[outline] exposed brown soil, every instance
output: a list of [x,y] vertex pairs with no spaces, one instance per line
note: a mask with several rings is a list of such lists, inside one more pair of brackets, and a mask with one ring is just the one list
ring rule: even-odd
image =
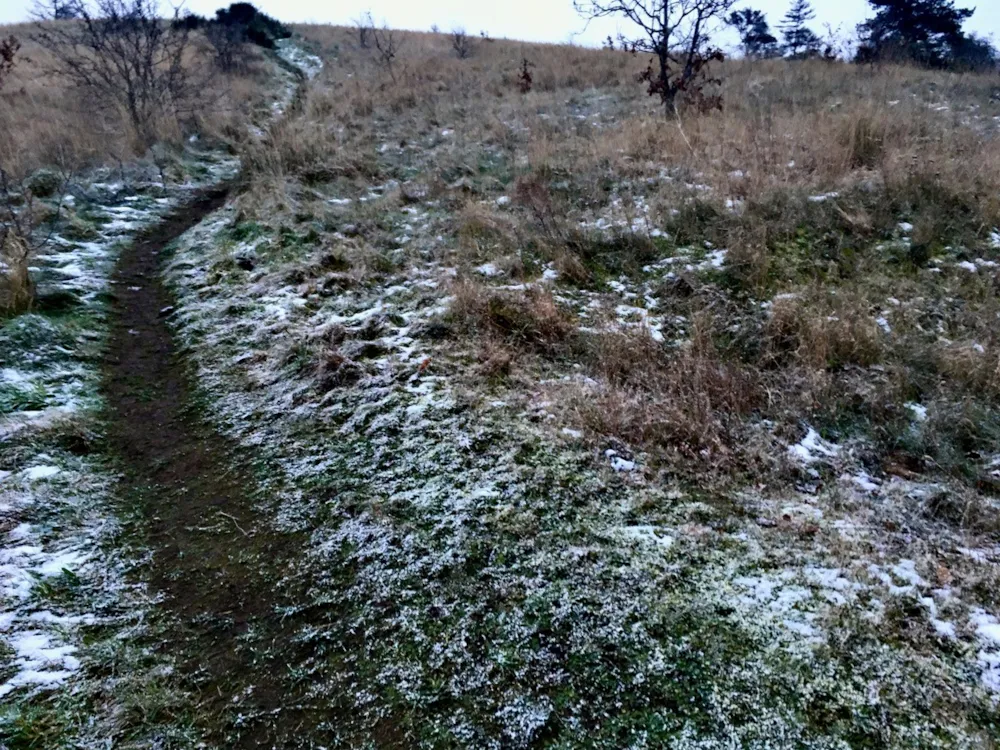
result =
[[[161,592],[177,631],[171,642],[156,644],[178,658],[197,693],[198,716],[207,717],[204,729],[210,741],[218,747],[287,747],[296,744],[288,739],[306,720],[284,683],[285,668],[262,655],[259,645],[286,641],[292,625],[275,611],[292,593],[276,589],[288,563],[301,548],[301,538],[275,531],[255,507],[255,480],[251,462],[236,454],[236,447],[197,415],[189,374],[174,345],[167,319],[173,301],[159,274],[165,246],[225,202],[226,186],[200,192],[193,201],[152,229],[122,252],[114,277],[113,315],[103,383],[109,410],[109,438],[126,471],[120,487],[122,500],[139,508],[153,556],[149,569],[149,582]],[[233,711],[269,717],[234,729],[229,714]]]

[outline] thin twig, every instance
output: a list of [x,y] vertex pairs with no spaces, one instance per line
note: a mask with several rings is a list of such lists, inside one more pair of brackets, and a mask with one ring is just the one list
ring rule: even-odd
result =
[[249,538],[250,536],[239,524],[236,518],[230,514],[220,510],[219,514],[231,520],[235,526],[245,537]]
[[674,100],[673,105],[677,126],[680,133],[692,155],[695,155],[695,152],[683,129],[679,109],[678,109],[676,100]]

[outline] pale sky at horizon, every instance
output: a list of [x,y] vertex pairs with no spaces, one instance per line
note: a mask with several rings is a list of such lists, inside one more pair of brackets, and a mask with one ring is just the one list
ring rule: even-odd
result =
[[[532,41],[563,42],[573,39],[577,44],[598,45],[608,34],[615,35],[619,27],[626,29],[622,22],[603,20],[584,29],[584,21],[574,12],[571,0],[504,0],[501,11],[492,3],[462,0],[300,0],[252,0],[257,7],[283,21],[347,24],[369,9],[379,24],[383,21],[396,28],[427,30],[435,24],[445,31],[460,25],[473,35],[485,29],[491,36]],[[812,4],[817,17],[810,25],[822,37],[826,23],[849,33],[870,14],[866,0],[814,0]],[[957,1],[957,7],[975,7],[976,11],[965,27],[967,31],[997,39],[1000,35],[1000,3],[996,0],[981,0],[977,3]],[[0,23],[14,23],[27,20],[33,0],[0,0]],[[776,27],[791,0],[750,0],[735,7],[749,5],[765,12],[772,27]],[[229,0],[186,0],[183,7],[199,14],[211,15],[217,7],[228,4]],[[169,0],[161,0],[164,12],[171,7]],[[735,40],[727,37],[726,42],[730,44]]]

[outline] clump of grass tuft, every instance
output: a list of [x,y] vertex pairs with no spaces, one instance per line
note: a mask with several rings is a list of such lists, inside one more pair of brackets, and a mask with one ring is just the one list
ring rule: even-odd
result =
[[767,403],[760,376],[752,369],[723,357],[707,334],[708,322],[698,322],[691,344],[672,352],[642,331],[613,331],[592,336],[584,356],[589,369],[602,385],[595,393],[581,393],[573,399],[571,408],[581,423],[594,433],[611,436],[636,445],[648,445],[684,459],[695,459],[702,468],[734,465],[745,441],[744,421],[753,411]]
[[450,317],[456,327],[486,337],[493,337],[516,347],[526,347],[540,354],[555,355],[564,349],[574,330],[572,319],[556,302],[549,291],[532,286],[522,293],[494,290],[471,281],[462,281],[455,285]]
[[815,291],[781,297],[773,302],[764,332],[766,360],[777,365],[790,361],[813,368],[835,369],[850,365],[866,367],[880,362],[885,348],[885,334],[878,324],[869,304],[858,295],[847,292],[836,294]]
[[882,113],[863,112],[842,123],[840,142],[845,151],[847,166],[852,169],[876,169],[881,166],[886,155],[887,124]]

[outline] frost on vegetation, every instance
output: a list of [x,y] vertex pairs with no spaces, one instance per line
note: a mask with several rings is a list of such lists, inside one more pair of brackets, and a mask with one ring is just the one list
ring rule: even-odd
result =
[[[105,333],[105,295],[120,246],[184,202],[192,191],[231,176],[239,169],[237,160],[224,152],[200,151],[192,144],[180,158],[189,177],[181,184],[164,184],[155,164],[140,164],[93,171],[74,181],[48,243],[34,260],[33,272],[40,298],[55,296],[63,306],[58,314],[47,314],[45,308],[4,321],[0,329],[4,366],[0,373],[0,697],[7,707],[0,721],[0,737],[21,712],[35,717],[58,706],[76,706],[73,727],[64,727],[78,739],[102,728],[116,710],[110,703],[127,697],[115,694],[114,682],[131,680],[137,675],[118,675],[112,683],[99,678],[102,710],[77,704],[99,688],[80,668],[86,661],[122,648],[127,638],[140,632],[151,603],[142,587],[125,581],[124,570],[143,552],[125,551],[109,496],[115,478],[94,451],[83,458],[58,447],[66,438],[89,441],[100,400],[98,395],[99,365]],[[49,716],[41,723],[54,733],[61,725],[60,718]],[[49,692],[60,689],[59,701],[50,701]],[[46,734],[44,741],[56,742],[55,735]],[[101,627],[100,636],[88,629]]]
[[614,196],[604,214],[592,220],[581,220],[579,224],[582,229],[596,230],[605,234],[611,234],[617,231],[645,235],[652,238],[664,238],[668,235],[655,225],[650,216],[651,208],[644,197],[637,195],[626,201],[618,196]]
[[321,71],[323,67],[323,62],[321,58],[306,51],[295,40],[285,39],[277,42],[278,55],[286,62],[299,69],[310,79],[315,78]]
[[[358,726],[368,727],[387,709],[412,717],[415,738],[481,747],[528,747],[553,728],[565,742],[617,746],[607,715],[625,716],[628,730],[657,725],[647,747],[689,740],[692,747],[781,737],[820,747],[802,717],[804,695],[832,695],[844,717],[869,704],[872,681],[893,687],[882,714],[917,737],[931,737],[942,721],[916,709],[927,696],[969,687],[947,669],[930,681],[909,654],[878,639],[876,614],[845,625],[866,651],[830,654],[838,621],[873,596],[892,596],[888,584],[924,596],[915,568],[903,560],[878,569],[891,584],[861,568],[851,570],[820,555],[798,557],[794,541],[776,545],[788,555],[765,571],[758,562],[765,544],[756,525],[730,530],[693,523],[683,515],[709,511],[659,494],[644,485],[637,464],[623,448],[590,453],[579,431],[554,429],[541,396],[524,412],[499,399],[460,392],[455,374],[468,365],[451,341],[442,344],[422,334],[447,307],[448,268],[422,257],[361,283],[321,295],[323,278],[290,281],[287,264],[262,262],[251,275],[235,275],[228,261],[235,210],[228,207],[182,238],[167,274],[180,302],[172,320],[197,369],[213,417],[226,432],[280,468],[273,495],[277,522],[300,529],[303,519],[316,519],[303,565],[323,606],[296,638],[302,647],[356,643],[329,663],[319,657],[309,664],[316,685],[346,684]],[[612,278],[606,292],[558,291],[558,298],[600,323],[598,306],[626,322],[678,332],[676,321],[656,321],[652,284]],[[788,454],[807,467],[851,458],[811,428]],[[887,492],[882,480],[852,469],[849,483],[872,494]],[[784,523],[827,523],[817,507]],[[682,707],[664,724],[648,712],[665,704]],[[646,272],[654,277],[676,266],[664,262]]]
[[[9,529],[0,538],[0,643],[7,648],[0,648],[0,698],[20,690],[29,695],[33,691],[55,687],[67,681],[80,666],[80,626],[94,624],[98,616],[90,607],[100,607],[83,594],[85,583],[98,583],[103,589],[101,599],[113,592],[118,574],[95,554],[111,532],[113,524],[102,516],[101,504],[110,481],[97,467],[65,454],[38,458],[61,460],[59,465],[33,465],[0,479],[0,527]],[[9,460],[9,445],[0,446],[0,460]],[[58,599],[51,602],[45,592],[62,592]]]
[[983,684],[990,690],[1000,695],[1000,620],[980,609],[974,609],[970,615],[970,625],[974,628],[980,647],[978,654],[978,661],[982,671],[981,676]]
[[[760,498],[761,515],[721,519],[710,503],[662,492],[625,447],[587,446],[582,431],[560,427],[544,393],[482,393],[469,388],[460,375],[471,361],[455,339],[437,339],[455,269],[433,259],[428,203],[408,206],[403,221],[390,209],[382,216],[395,243],[390,268],[358,278],[322,269],[309,249],[293,260],[270,257],[263,239],[251,272],[233,271],[235,209],[225,209],[182,238],[167,274],[180,302],[170,319],[196,367],[210,413],[220,427],[276,468],[269,501],[278,524],[309,531],[309,548],[300,565],[314,583],[308,623],[296,636],[295,652],[310,653],[311,700],[328,709],[328,686],[341,685],[354,704],[345,721],[346,746],[364,746],[369,728],[388,715],[401,717],[401,731],[422,744],[506,748],[562,741],[566,746],[637,747],[832,746],[906,736],[915,747],[960,737],[965,722],[925,709],[951,693],[972,707],[967,667],[953,651],[924,655],[896,634],[885,637],[886,608],[917,600],[927,633],[964,638],[964,622],[955,619],[912,562],[884,557],[870,570],[866,556],[882,550],[871,531],[885,505],[912,489],[851,466],[850,448],[825,441],[812,427],[786,454],[818,476],[817,464],[838,464],[831,497]],[[664,314],[657,287],[685,271],[710,272],[726,264],[724,249],[679,248],[633,277],[612,278],[598,291],[547,284],[559,304],[570,308],[585,329],[633,328],[672,343],[682,341],[689,321]],[[598,232],[649,231],[640,202],[588,221]],[[355,202],[380,201],[398,182],[367,189]],[[339,215],[365,209],[346,198],[328,199]],[[502,276],[497,262],[472,267],[483,278]],[[330,244],[355,249],[344,236],[333,233]],[[330,644],[349,644],[327,662]],[[550,377],[584,382],[582,372]],[[839,729],[826,719],[844,717]]]
[[[116,528],[107,497],[112,478],[100,463],[45,447],[47,442],[63,433],[75,436],[87,431],[98,406],[98,366],[104,331],[105,304],[103,298],[120,244],[173,208],[195,184],[164,188],[158,181],[158,171],[133,171],[129,184],[101,182],[100,172],[93,181],[80,183],[74,204],[75,218],[57,223],[49,245],[35,259],[39,295],[61,295],[70,306],[68,314],[48,315],[43,311],[13,317],[0,326],[0,349],[13,365],[0,370],[0,600],[0,696],[13,705],[32,704],[37,696],[76,680],[85,653],[82,628],[109,623],[125,609],[140,610],[132,592],[123,582],[118,558],[103,551]],[[87,240],[71,239],[83,216],[89,221]]]

